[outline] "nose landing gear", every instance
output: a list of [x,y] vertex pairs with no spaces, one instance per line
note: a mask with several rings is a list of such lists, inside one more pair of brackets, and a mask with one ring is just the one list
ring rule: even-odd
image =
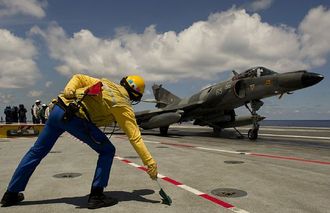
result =
[[259,126],[257,123],[257,126],[253,126],[253,128],[248,131],[248,138],[251,140],[256,140],[258,137]]
[[251,110],[250,107],[247,105],[248,103],[245,104],[246,107],[250,112],[252,116],[252,127],[248,132],[248,138],[251,140],[255,140],[258,138],[259,126],[259,121],[260,115],[257,114],[257,111],[260,109],[263,104],[264,103],[260,100],[254,100],[250,102]]

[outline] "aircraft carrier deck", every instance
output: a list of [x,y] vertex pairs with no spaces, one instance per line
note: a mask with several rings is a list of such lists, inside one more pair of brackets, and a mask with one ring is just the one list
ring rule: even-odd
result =
[[[286,212],[292,213],[313,212],[325,213],[330,211],[330,128],[295,128],[261,127],[259,138],[256,142],[245,139],[236,139],[234,130],[225,130],[221,137],[212,137],[212,129],[206,128],[183,126],[169,128],[170,137],[160,137],[156,131],[145,131],[143,135],[146,144],[158,163],[161,176],[160,182],[167,194],[173,199],[171,207],[160,203],[159,186],[139,167],[142,163],[128,141],[125,135],[120,133],[114,134],[111,139],[117,149],[117,156],[114,162],[109,184],[105,193],[118,199],[119,203],[114,206],[95,210],[95,212],[155,212],[159,213],[172,212],[206,213],[215,212],[253,212],[257,213]],[[86,208],[87,198],[96,163],[97,157],[94,151],[68,134],[64,134],[59,139],[49,155],[43,160],[33,175],[24,193],[26,198],[20,205],[6,208],[0,208],[0,213],[30,212],[91,212]],[[36,138],[0,138],[0,192],[2,196],[17,164],[25,153],[34,142]],[[240,128],[246,134],[247,128]]]

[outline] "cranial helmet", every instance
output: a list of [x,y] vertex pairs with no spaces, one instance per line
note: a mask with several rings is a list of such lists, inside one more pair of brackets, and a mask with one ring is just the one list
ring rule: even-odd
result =
[[143,95],[145,87],[145,84],[143,78],[139,76],[134,75],[130,75],[123,78],[120,83],[127,91],[131,100],[134,101],[140,101]]

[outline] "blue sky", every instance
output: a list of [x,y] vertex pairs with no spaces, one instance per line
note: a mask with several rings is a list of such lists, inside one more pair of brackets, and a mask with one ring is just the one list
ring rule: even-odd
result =
[[[233,69],[240,72],[250,67],[261,65],[280,72],[304,69],[323,74],[326,78],[317,85],[285,96],[281,99],[271,98],[265,100],[265,104],[259,113],[271,119],[330,119],[330,83],[328,78],[330,53],[330,2],[318,0],[268,0],[250,1],[244,0],[236,1],[192,0],[188,1],[126,0],[116,1],[107,0],[0,0],[0,107],[1,113],[6,105],[17,105],[22,103],[29,108],[39,98],[43,103],[47,103],[61,91],[70,77],[76,73],[83,73],[98,77],[106,77],[118,82],[122,76],[129,74],[138,74],[145,77],[147,85],[146,98],[152,98],[151,85],[159,82],[182,98],[188,96],[207,85],[228,79]],[[153,108],[152,104],[139,104],[135,110]],[[246,109],[238,109],[239,114],[248,114]]]

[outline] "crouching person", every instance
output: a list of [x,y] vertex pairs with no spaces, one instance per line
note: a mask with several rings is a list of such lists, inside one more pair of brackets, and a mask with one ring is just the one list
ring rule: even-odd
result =
[[30,177],[43,158],[47,155],[54,145],[60,135],[66,131],[80,140],[87,144],[98,153],[98,159],[89,197],[88,202],[88,208],[92,209],[115,205],[118,201],[115,199],[104,195],[103,190],[107,186],[113,160],[115,153],[115,147],[108,138],[98,127],[108,125],[116,121],[128,137],[131,144],[140,157],[143,163],[148,168],[147,172],[152,179],[157,179],[157,165],[144,143],[139,130],[132,107],[132,102],[139,102],[143,94],[145,86],[144,81],[140,76],[127,76],[122,79],[119,85],[105,78],[99,79],[85,75],[79,74],[75,74],[65,87],[63,94],[59,95],[58,100],[51,113],[43,129],[35,143],[25,155],[19,164],[15,172],[1,201],[2,207],[11,206],[17,204],[24,199],[23,193]]

